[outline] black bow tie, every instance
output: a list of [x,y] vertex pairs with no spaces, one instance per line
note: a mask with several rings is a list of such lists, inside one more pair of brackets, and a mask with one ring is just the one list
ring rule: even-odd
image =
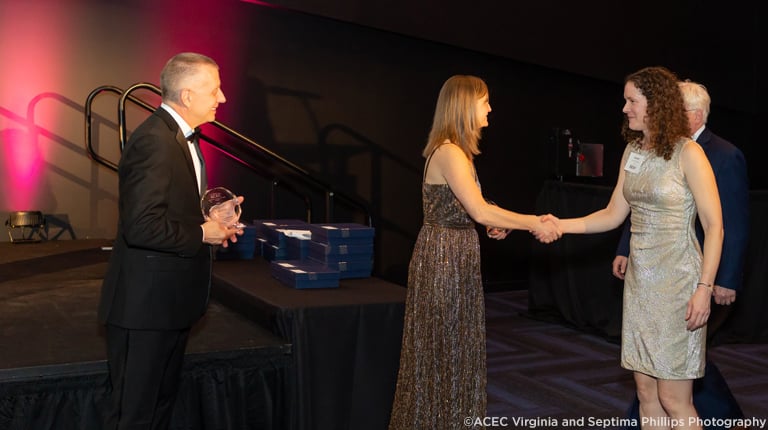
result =
[[190,142],[197,143],[199,139],[200,133],[200,128],[195,128],[192,133],[187,136],[186,139]]

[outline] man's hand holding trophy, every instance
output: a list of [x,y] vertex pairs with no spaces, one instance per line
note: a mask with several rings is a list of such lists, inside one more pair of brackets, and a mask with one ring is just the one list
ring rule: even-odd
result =
[[[242,210],[240,204],[244,201],[242,197],[235,196],[231,191],[223,187],[216,187],[206,191],[201,199],[201,209],[206,222],[203,226],[204,236],[203,241],[211,244],[220,245],[227,247],[228,241],[237,242],[236,234],[242,235],[246,225],[239,221]],[[212,231],[208,228],[205,228],[211,224],[218,224],[219,231]]]

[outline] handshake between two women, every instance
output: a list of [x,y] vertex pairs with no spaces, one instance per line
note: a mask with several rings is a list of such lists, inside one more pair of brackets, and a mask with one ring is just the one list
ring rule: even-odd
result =
[[547,214],[539,217],[539,223],[530,231],[536,239],[543,243],[551,243],[561,238],[563,233],[558,218],[551,214]]
[[[557,240],[562,237],[563,232],[560,226],[560,220],[552,214],[538,216],[533,216],[530,224],[528,230],[536,239],[543,243],[549,244]],[[497,227],[487,227],[486,231],[489,238],[500,240],[505,238],[511,230]]]

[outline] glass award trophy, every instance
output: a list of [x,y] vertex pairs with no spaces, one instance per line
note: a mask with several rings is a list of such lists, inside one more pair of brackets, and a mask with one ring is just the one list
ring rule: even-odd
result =
[[224,226],[239,229],[243,229],[247,226],[239,221],[241,211],[241,207],[236,196],[229,190],[223,187],[217,187],[207,190],[204,194],[201,200],[201,210],[206,220],[213,220],[218,222]]

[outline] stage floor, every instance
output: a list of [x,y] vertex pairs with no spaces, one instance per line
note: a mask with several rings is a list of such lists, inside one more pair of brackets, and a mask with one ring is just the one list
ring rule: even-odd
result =
[[[110,252],[102,248],[112,244],[105,240],[77,240],[18,244],[0,243],[0,356],[0,382],[22,378],[62,375],[86,371],[106,371],[104,330],[97,320],[97,306],[101,284]],[[268,330],[213,300],[204,318],[193,328],[187,354],[192,357],[209,354],[231,354],[238,351],[279,356],[290,354],[291,345]]]

